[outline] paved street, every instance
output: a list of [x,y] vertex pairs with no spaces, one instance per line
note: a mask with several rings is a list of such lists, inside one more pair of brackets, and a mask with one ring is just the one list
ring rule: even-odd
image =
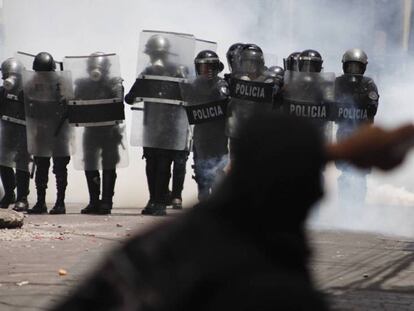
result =
[[[19,230],[0,230],[0,311],[23,310],[43,310],[68,292],[71,286],[77,283],[84,276],[85,272],[98,264],[101,256],[110,249],[120,244],[122,239],[180,213],[169,210],[170,216],[165,218],[145,217],[141,216],[138,209],[128,209],[116,208],[112,216],[87,216],[78,214],[80,206],[69,206],[69,215],[57,216],[44,215],[27,217],[24,228]],[[311,267],[319,287],[329,294],[335,310],[414,310],[414,241],[369,234],[329,231],[311,231],[311,244],[315,248],[313,261]]]

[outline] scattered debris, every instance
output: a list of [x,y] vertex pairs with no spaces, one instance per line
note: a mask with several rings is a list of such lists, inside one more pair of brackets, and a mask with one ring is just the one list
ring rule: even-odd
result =
[[29,281],[21,281],[23,282],[19,282],[15,284],[20,287],[26,285],[30,284],[29,283]]
[[123,225],[121,224],[116,224],[116,227],[123,227]]

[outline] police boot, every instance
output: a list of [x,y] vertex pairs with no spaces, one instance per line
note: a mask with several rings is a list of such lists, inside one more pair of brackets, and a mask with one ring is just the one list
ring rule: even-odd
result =
[[57,198],[54,207],[50,210],[49,214],[66,214],[66,210],[64,201],[65,199],[65,194],[67,183],[66,177],[61,177],[56,176],[57,196]]
[[37,202],[33,207],[33,208],[27,210],[27,213],[30,214],[42,214],[47,213],[47,207],[45,201],[46,188],[37,188]]
[[152,215],[153,213],[153,209],[154,203],[150,200],[149,200],[144,208],[141,212],[142,215]]
[[188,153],[184,151],[177,151],[174,158],[173,174],[172,181],[172,205],[173,209],[182,209],[182,193],[184,185],[185,178],[186,172],[186,165],[188,157]]
[[16,184],[14,172],[12,168],[2,166],[1,168],[0,166],[1,181],[2,179],[3,187],[5,192],[4,196],[0,202],[0,208],[4,209],[8,208],[10,204],[14,203],[16,199],[14,191]]
[[100,179],[99,171],[85,171],[87,182],[90,200],[88,205],[84,208],[81,210],[81,214],[98,214],[99,207],[100,185],[101,184]]
[[114,190],[116,178],[117,177],[116,172],[115,170],[104,170],[103,173],[103,181],[102,198],[101,203],[99,206],[98,213],[101,215],[111,214],[111,212],[113,204],[112,199],[114,194]]
[[29,193],[30,173],[28,172],[23,171],[19,170],[16,170],[17,195],[16,203],[15,204],[13,208],[14,211],[23,212],[28,210],[29,206],[28,202],[27,197]]
[[64,199],[58,198],[55,203],[54,207],[50,210],[49,214],[66,214],[66,210],[65,206]]
[[182,199],[180,198],[174,198],[172,201],[172,208],[177,210],[182,209]]
[[15,203],[16,199],[14,192],[10,193],[7,193],[5,194],[0,202],[0,208],[4,209],[8,209],[9,205]]
[[166,204],[162,203],[154,203],[152,209],[152,216],[165,216],[166,214]]

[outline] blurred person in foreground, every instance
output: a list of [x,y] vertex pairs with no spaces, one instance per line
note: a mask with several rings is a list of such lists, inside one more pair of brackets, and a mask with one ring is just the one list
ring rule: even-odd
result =
[[228,176],[216,193],[187,213],[135,237],[107,258],[101,267],[68,298],[54,309],[62,311],[71,310],[321,310],[329,310],[322,295],[316,291],[307,266],[310,254],[305,232],[304,224],[312,205],[322,196],[321,169],[326,162],[340,159],[347,160],[360,167],[374,166],[387,170],[400,164],[412,143],[414,136],[414,125],[408,125],[388,132],[375,127],[365,127],[339,144],[324,145],[317,128],[308,121],[267,113],[267,115],[253,118],[248,127],[240,132],[240,144],[235,154]]

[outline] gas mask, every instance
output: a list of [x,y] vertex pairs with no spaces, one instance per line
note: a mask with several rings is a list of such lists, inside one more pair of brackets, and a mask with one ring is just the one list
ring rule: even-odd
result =
[[103,71],[98,68],[94,68],[96,69],[91,70],[89,73],[91,80],[95,81],[96,82],[100,81],[101,80],[103,76]]
[[11,75],[8,78],[4,79],[3,83],[3,87],[8,91],[10,91],[17,87],[19,83],[19,80],[17,76]]

